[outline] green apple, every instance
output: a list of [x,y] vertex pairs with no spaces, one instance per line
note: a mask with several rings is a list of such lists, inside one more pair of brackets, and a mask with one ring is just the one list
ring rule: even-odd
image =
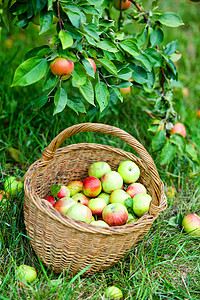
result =
[[133,198],[133,212],[139,217],[143,216],[145,212],[147,212],[149,209],[150,203],[152,199],[151,196],[145,193],[138,193],[140,194],[136,194]]
[[111,286],[107,288],[106,291],[105,295],[106,299],[119,299],[123,297],[123,293],[122,292],[118,287],[114,286]]
[[128,198],[130,198],[130,195],[125,192],[125,191],[121,189],[116,189],[118,190],[113,191],[110,196],[110,203],[120,203],[126,206],[125,204],[125,200]]
[[98,197],[99,198],[104,199],[108,205],[110,202],[110,194],[108,194],[104,192],[103,192],[99,194]]
[[100,198],[92,198],[94,199],[90,199],[88,205],[89,208],[92,212],[92,214],[101,215],[103,210],[107,205],[106,201],[104,199]]
[[21,181],[17,181],[16,177],[12,176],[10,176],[5,180],[4,184],[4,188],[7,194],[8,193],[10,195],[16,195],[18,191],[22,190],[23,188],[23,183]]
[[66,214],[70,217],[76,220],[78,220],[87,223],[91,223],[92,219],[92,213],[90,209],[86,206],[81,204],[75,204],[68,209]]
[[96,162],[91,165],[90,166],[88,170],[88,175],[91,176],[95,177],[99,179],[106,173],[111,171],[111,168],[108,163],[103,161],[98,161],[100,162]]
[[114,171],[109,171],[111,172],[106,173],[101,177],[102,187],[104,191],[104,192],[109,193],[117,189],[121,189],[123,185],[123,180],[121,176],[118,172]]
[[90,223],[90,224],[95,226],[108,227],[110,226],[104,221],[100,220],[95,221],[95,220]]
[[182,221],[182,225],[183,227],[185,232],[195,236],[199,236],[200,238],[200,217],[196,214],[188,214],[188,215],[184,217]]
[[26,280],[24,281],[30,282],[36,279],[37,277],[37,273],[35,269],[34,268],[27,265],[20,265],[16,270],[16,275],[22,280]]
[[133,162],[129,160],[127,160],[122,162],[121,162],[118,168],[118,172],[122,177],[124,182],[129,184],[137,181],[140,175],[140,170],[138,166]]

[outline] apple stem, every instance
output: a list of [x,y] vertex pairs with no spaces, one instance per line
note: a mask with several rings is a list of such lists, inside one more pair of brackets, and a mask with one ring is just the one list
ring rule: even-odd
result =
[[118,33],[120,31],[120,27],[122,18],[122,0],[120,0],[120,13],[118,21]]

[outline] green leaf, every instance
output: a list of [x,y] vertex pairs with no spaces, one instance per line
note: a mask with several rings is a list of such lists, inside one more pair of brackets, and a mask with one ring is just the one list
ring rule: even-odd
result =
[[82,5],[81,7],[82,9],[86,14],[99,15],[99,12],[93,7],[89,5]]
[[117,75],[117,69],[115,65],[109,60],[104,58],[100,58],[102,59],[98,59],[97,61],[104,66],[107,70],[113,74]]
[[156,30],[153,30],[151,34],[150,35],[150,42],[152,47],[156,46],[163,42],[163,32],[160,28]]
[[170,163],[174,157],[176,152],[176,145],[172,144],[171,144],[168,140],[162,150],[160,158],[160,163],[161,165],[165,165]]
[[165,144],[167,140],[166,134],[164,130],[163,129],[159,131],[155,134],[155,135],[152,140],[152,148],[154,151],[158,151],[158,150],[162,149]]
[[91,82],[88,77],[84,85],[82,85],[78,86],[79,89],[81,93],[86,100],[86,101],[95,106],[94,101],[94,92],[93,87]]
[[44,94],[42,95],[36,99],[34,100],[33,109],[39,109],[45,105],[48,100],[48,95]]
[[34,83],[38,81],[42,78],[43,78],[47,70],[48,65],[46,59],[42,59],[33,57],[25,61],[20,65],[18,67],[15,72],[13,81],[12,86],[26,86]]
[[118,77],[124,80],[129,80],[132,76],[132,70],[129,68],[125,68],[121,70],[118,72]]
[[80,20],[80,15],[77,13],[69,11],[66,12],[68,16],[70,21],[74,27],[79,28]]
[[56,197],[60,190],[61,186],[59,185],[52,185],[50,189],[51,193],[53,197]]
[[50,47],[48,45],[44,45],[42,46],[36,47],[32,49],[25,54],[24,60],[26,60],[32,57],[36,57],[36,56],[40,58],[41,58],[48,54]]
[[156,50],[152,48],[147,48],[149,49],[145,49],[144,51],[152,65],[156,67],[158,67],[162,66],[162,57]]
[[103,82],[99,81],[101,82],[98,82],[95,86],[95,91],[96,99],[100,107],[100,112],[102,112],[106,107],[108,103],[109,95],[108,88],[107,90],[107,85]]
[[84,85],[86,82],[86,71],[82,64],[78,62],[74,64],[74,69],[72,73],[73,78],[75,81],[77,85]]
[[186,142],[184,137],[179,134],[174,134],[170,135],[170,141],[173,145],[174,143],[180,151],[180,152],[184,153],[186,148]]
[[111,42],[109,41],[111,40],[105,39],[104,40],[97,43],[97,47],[99,47],[101,49],[106,50],[106,51],[115,53],[119,51],[115,45]]
[[45,6],[47,1],[45,0],[32,0],[34,11],[34,13],[35,15],[41,11]]
[[186,144],[186,152],[192,159],[193,160],[197,162],[198,162],[198,159],[197,154],[195,150],[191,144]]
[[51,71],[50,69],[46,77],[44,85],[43,90],[44,91],[52,89],[54,87],[55,87],[56,84],[59,79],[59,78],[54,75]]
[[68,14],[69,10],[72,13],[74,13],[78,15],[80,19],[80,22],[84,24],[85,22],[86,24],[86,17],[84,13],[82,11],[79,6],[74,3],[67,2],[67,4],[64,4],[62,7],[64,11]]
[[175,41],[173,41],[167,44],[165,49],[163,53],[168,56],[172,54],[176,51],[178,44],[177,40]]
[[125,201],[125,206],[128,207],[132,208],[133,206],[133,200],[130,196],[130,198],[127,198]]
[[143,84],[147,82],[147,71],[143,68],[139,66],[135,65],[132,65],[130,66],[133,71],[132,73],[132,77],[134,80],[136,82],[140,84]]
[[114,86],[111,87],[115,94],[116,94],[117,98],[119,98],[120,101],[123,102],[123,97],[121,93],[117,87],[112,87]]
[[133,39],[128,39],[119,43],[122,49],[123,49],[134,57],[137,57],[139,54],[139,50],[137,45]]
[[140,53],[136,58],[135,56],[135,59],[141,62],[146,68],[150,73],[152,69],[152,64],[148,58],[145,54]]
[[105,1],[103,0],[87,0],[87,2],[95,6],[99,6]]
[[170,12],[165,12],[159,16],[158,19],[158,20],[160,23],[169,27],[178,27],[185,24],[183,22],[181,19],[177,14]]
[[53,20],[53,12],[51,11],[46,12],[46,9],[45,11],[41,11],[40,16],[40,30],[39,34],[41,34],[49,30],[51,27]]
[[85,68],[87,74],[92,77],[95,78],[95,74],[93,68],[91,64],[88,60],[84,58],[82,61],[83,64]]
[[63,50],[65,50],[67,48],[71,47],[73,44],[73,39],[71,35],[63,30],[60,30],[58,35],[59,35],[60,40],[62,45]]
[[61,87],[59,87],[56,92],[56,93],[54,97],[54,101],[55,107],[53,115],[55,115],[55,114],[59,113],[64,110],[64,109],[67,104],[67,94],[65,90]]
[[82,113],[86,113],[85,107],[83,103],[79,100],[76,99],[72,101],[73,100],[68,99],[67,104],[68,108],[69,107],[77,113],[78,116],[79,112]]
[[84,29],[85,32],[91,37],[95,40],[97,41],[101,41],[100,40],[98,33],[98,28],[97,26],[93,24],[88,24],[90,25],[87,25]]

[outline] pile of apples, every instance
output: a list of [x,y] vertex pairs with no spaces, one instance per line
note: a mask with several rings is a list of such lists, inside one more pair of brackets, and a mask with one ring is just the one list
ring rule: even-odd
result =
[[82,181],[75,180],[70,182],[67,186],[60,184],[51,186],[51,195],[46,196],[44,199],[48,201],[54,208],[74,219],[94,225],[107,227],[110,226],[120,226],[129,223],[135,223],[143,214],[149,210],[149,206],[152,198],[148,195],[145,186],[136,181],[140,178],[140,170],[136,164],[128,159],[120,163],[117,171],[112,171],[110,166],[107,162],[101,161],[91,164],[88,170],[88,174],[89,176]]

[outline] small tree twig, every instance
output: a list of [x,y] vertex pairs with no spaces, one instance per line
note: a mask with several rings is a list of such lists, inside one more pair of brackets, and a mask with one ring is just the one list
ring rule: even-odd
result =
[[60,15],[60,8],[59,1],[57,1],[57,6],[59,21],[60,29],[63,30],[63,22]]
[[120,13],[118,21],[118,31],[120,31],[120,27],[122,18],[122,0],[120,0]]
[[[162,96],[165,96],[165,89],[164,85],[165,81],[165,76],[163,67],[161,65],[160,69],[162,74],[161,82],[162,90]],[[158,45],[155,47],[157,48],[157,52],[160,53],[160,51]]]
[[143,17],[145,22],[150,25],[147,15],[144,13],[144,11],[136,1],[132,0],[130,0],[131,2],[131,4],[132,2],[134,6],[142,13],[143,13]]

